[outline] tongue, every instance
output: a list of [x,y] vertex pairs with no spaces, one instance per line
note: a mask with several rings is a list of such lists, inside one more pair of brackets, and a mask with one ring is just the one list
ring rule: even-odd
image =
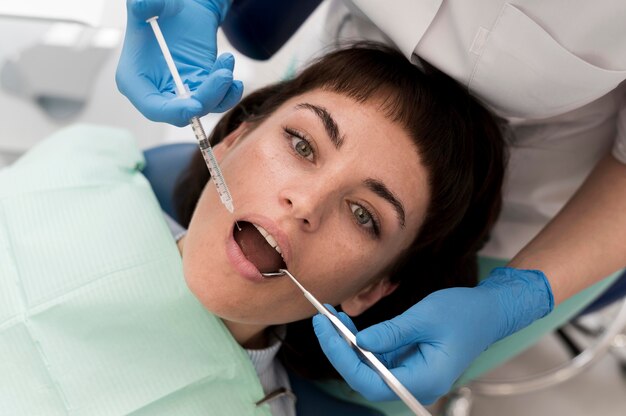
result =
[[272,247],[252,224],[247,222],[239,222],[241,232],[235,226],[234,233],[234,237],[246,258],[250,261],[263,273],[274,272],[284,267],[284,263],[279,253]]

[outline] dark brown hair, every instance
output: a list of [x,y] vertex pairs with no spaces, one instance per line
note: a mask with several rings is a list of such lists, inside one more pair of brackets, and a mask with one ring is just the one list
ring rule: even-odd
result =
[[[293,97],[315,89],[320,89],[342,94],[360,103],[375,99],[384,115],[401,126],[415,142],[422,162],[428,173],[430,200],[425,220],[412,245],[390,270],[391,281],[399,283],[399,288],[353,320],[358,328],[363,328],[400,314],[429,293],[446,287],[475,285],[477,278],[477,253],[484,243],[501,207],[501,191],[506,159],[506,151],[500,124],[490,112],[453,80],[424,62],[420,70],[398,52],[388,47],[367,42],[360,43],[330,53],[320,58],[295,77],[251,93],[220,119],[209,140],[215,145],[243,122],[248,122],[253,128],[269,116],[282,104]],[[337,373],[323,355],[312,329],[311,321],[307,319],[289,324],[286,337],[280,355],[285,365],[300,375],[309,378],[337,377]],[[197,201],[209,175],[201,155],[197,153],[180,179],[174,195],[181,224],[188,226]]]

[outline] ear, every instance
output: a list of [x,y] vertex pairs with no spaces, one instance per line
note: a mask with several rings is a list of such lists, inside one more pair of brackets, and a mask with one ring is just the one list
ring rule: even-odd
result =
[[352,297],[341,303],[341,307],[346,314],[350,316],[357,316],[362,313],[381,299],[387,296],[395,291],[399,284],[390,282],[388,278],[386,277],[371,284]]
[[217,144],[213,147],[213,151],[216,158],[219,163],[224,156],[235,144],[239,142],[239,139],[243,137],[248,127],[247,123],[243,122],[234,130],[225,137]]

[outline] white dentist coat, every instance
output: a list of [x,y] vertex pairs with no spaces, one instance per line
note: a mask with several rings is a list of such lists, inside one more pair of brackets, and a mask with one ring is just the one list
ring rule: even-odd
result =
[[555,215],[580,185],[601,157],[610,151],[621,163],[626,163],[626,22],[626,0],[524,0],[514,1],[492,0],[353,0],[333,3],[329,10],[326,31],[329,42],[359,39],[381,40],[394,45],[409,59],[419,64],[418,56],[454,78],[501,116],[507,118],[512,126],[511,153],[505,186],[503,211],[483,255],[510,259]]

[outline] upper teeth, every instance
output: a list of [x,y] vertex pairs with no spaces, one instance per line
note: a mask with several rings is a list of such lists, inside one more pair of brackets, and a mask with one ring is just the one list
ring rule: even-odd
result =
[[278,245],[278,244],[273,236],[268,233],[265,229],[258,225],[254,224],[253,224],[260,233],[261,233],[268,243],[271,246],[282,256],[282,251]]

